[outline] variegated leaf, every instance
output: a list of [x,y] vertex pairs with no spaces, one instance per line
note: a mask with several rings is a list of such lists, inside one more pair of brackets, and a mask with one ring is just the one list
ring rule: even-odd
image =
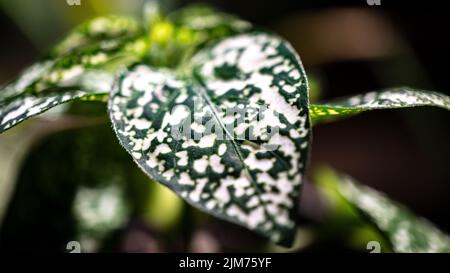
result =
[[450,110],[450,97],[439,93],[429,91],[417,90],[405,87],[377,92],[372,92],[329,103],[319,104],[314,104],[310,106],[310,113],[313,124],[317,124],[322,122],[333,121],[342,118],[348,117],[363,112],[378,109],[386,109],[403,108],[421,106],[431,106],[438,107]]
[[297,211],[297,200],[308,156],[309,142],[311,136],[308,111],[308,94],[306,76],[296,53],[286,42],[275,36],[259,33],[251,33],[234,36],[202,50],[190,62],[194,74],[177,75],[174,71],[153,69],[143,64],[134,66],[120,77],[109,103],[111,120],[121,143],[143,170],[152,178],[167,186],[193,205],[220,218],[237,223],[257,232],[281,244],[291,245],[294,234]]
[[[0,233],[2,248],[15,249],[5,245],[16,245],[33,241],[33,246],[26,247],[28,251],[60,252],[65,249],[68,242],[74,240],[80,241],[83,252],[104,251],[113,233],[125,227],[132,213],[139,213],[144,206],[151,189],[145,183],[148,178],[138,170],[127,154],[117,142],[117,138],[112,134],[109,124],[84,118],[75,122],[72,117],[71,122],[60,118],[55,119],[51,126],[33,124],[25,130],[39,139],[21,162],[16,186],[7,209]],[[35,237],[29,230],[45,230]],[[58,130],[53,134],[42,134],[42,131]],[[1,136],[17,134],[17,130]],[[18,233],[22,236],[11,236]]]
[[[126,65],[139,60],[146,51],[147,41],[138,35],[136,23],[130,19],[119,17],[106,17],[95,19],[79,27],[71,34],[46,58],[27,69],[15,80],[0,90],[0,133],[5,130],[28,118],[51,108],[61,103],[80,98],[89,99],[104,99],[104,94],[108,94],[111,88],[114,72]],[[124,30],[129,27],[129,31]]]
[[106,41],[113,42],[118,39],[131,38],[141,34],[142,31],[140,23],[135,19],[131,17],[112,15],[108,16],[95,18],[78,26],[65,37],[50,53],[50,57],[53,58],[61,56],[73,50],[95,46]]
[[358,184],[351,178],[347,176],[342,176],[337,186],[338,190],[343,197],[360,211],[384,233],[389,240],[394,251],[404,253],[429,252],[433,253],[438,252],[450,252],[450,237],[441,231],[425,219],[416,216],[403,206],[391,200],[385,195],[375,190],[363,185]]
[[104,94],[110,91],[113,81],[113,76],[109,73],[98,71],[88,71],[83,74],[79,81],[83,89],[78,89],[75,87],[65,88],[61,88],[54,90],[48,90],[43,94],[25,94],[12,100],[5,102],[0,102],[0,133],[33,116],[37,115],[58,105],[75,99],[98,100],[104,100]]
[[149,61],[152,65],[170,67],[177,67],[189,60],[196,51],[209,42],[227,37],[233,35],[250,31],[253,28],[251,24],[234,16],[222,13],[206,5],[190,5],[168,15],[167,18],[158,17],[153,15],[150,21],[153,25],[150,29],[150,38]]
[[208,32],[210,37],[214,36],[217,38],[232,34],[245,32],[251,29],[252,25],[248,22],[229,14],[223,13],[207,5],[192,5],[181,9],[169,15],[169,19],[176,24],[195,31]]

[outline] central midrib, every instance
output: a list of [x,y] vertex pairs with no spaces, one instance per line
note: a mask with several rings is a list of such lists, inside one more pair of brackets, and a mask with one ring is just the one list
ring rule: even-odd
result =
[[[215,109],[215,105],[210,99],[208,95],[205,91],[207,89],[205,85],[202,81],[199,76],[194,73],[194,77],[196,81],[200,86],[198,89],[200,96],[206,101],[208,105],[211,109],[214,116],[221,126],[230,140],[244,168],[246,175],[250,179],[251,183],[257,192],[257,197],[263,206],[264,211],[266,215],[269,219],[275,223],[274,219],[271,214],[269,214],[264,202],[261,197],[262,193],[258,186],[257,182],[254,179],[250,173],[250,171],[247,166],[244,162],[244,159],[241,153],[237,144],[234,140],[231,134],[223,123]],[[197,90],[195,87],[194,90]]]

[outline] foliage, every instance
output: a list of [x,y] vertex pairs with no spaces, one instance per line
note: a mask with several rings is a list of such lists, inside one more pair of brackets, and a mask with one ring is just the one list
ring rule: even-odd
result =
[[[296,230],[298,198],[308,162],[311,139],[311,123],[328,122],[370,110],[423,106],[436,106],[450,110],[450,98],[442,94],[407,88],[399,88],[369,93],[330,103],[309,105],[308,83],[300,58],[288,42],[274,34],[258,30],[248,22],[204,6],[192,6],[165,16],[156,6],[146,10],[146,16],[142,22],[129,17],[111,16],[94,19],[76,28],[41,60],[27,69],[0,91],[0,134],[28,118],[42,113],[60,104],[76,100],[108,102],[108,113],[115,132],[121,144],[146,175],[174,191],[192,205],[217,217],[245,226],[279,244],[288,246],[292,244]],[[343,196],[351,203],[368,214],[371,221],[378,223],[383,220],[377,217],[395,209],[395,214],[389,214],[389,223],[378,227],[389,235],[396,251],[441,251],[447,248],[436,247],[435,241],[444,237],[421,234],[433,229],[372,191],[349,182],[340,184]],[[371,214],[364,200],[369,197],[380,203],[376,214]],[[107,154],[97,155],[116,171],[121,170]],[[98,194],[89,189],[79,195],[94,197]],[[118,226],[120,221],[101,225],[112,227]],[[80,212],[84,210],[82,201],[76,202]],[[79,161],[86,163],[83,158],[73,158],[73,164]],[[412,234],[408,243],[402,237]],[[118,192],[107,188],[105,194]],[[117,173],[123,179],[124,173]],[[89,146],[93,151],[97,146]]]
[[366,186],[359,184],[355,180],[348,176],[339,174],[330,169],[323,169],[322,172],[328,173],[327,175],[333,179],[327,179],[327,185],[322,184],[323,188],[334,191],[348,209],[357,211],[377,228],[388,240],[394,252],[405,253],[430,252],[450,252],[450,237],[437,228],[426,220],[416,216],[402,205],[389,199],[386,195]]

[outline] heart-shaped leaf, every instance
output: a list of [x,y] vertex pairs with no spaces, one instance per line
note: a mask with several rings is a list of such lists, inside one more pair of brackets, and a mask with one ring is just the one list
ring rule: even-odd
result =
[[366,94],[358,95],[349,98],[327,103],[310,105],[310,113],[313,124],[317,124],[323,122],[328,122],[355,115],[362,112],[378,109],[386,109],[403,108],[421,106],[430,106],[439,107],[450,110],[450,97],[436,92],[410,89],[412,88],[403,87],[377,92],[371,92]]
[[430,252],[450,252],[450,237],[441,231],[425,219],[416,216],[403,206],[389,199],[386,195],[366,186],[359,184],[349,177],[342,175],[335,175],[341,179],[336,181],[336,188],[342,197],[358,210],[374,224],[389,240],[394,251],[403,253]]
[[297,200],[307,159],[311,134],[309,120],[307,80],[300,61],[294,50],[283,40],[275,36],[261,33],[235,35],[197,53],[190,63],[191,72],[178,76],[176,71],[154,69],[142,63],[134,66],[121,76],[110,99],[110,116],[115,130],[121,143],[139,165],[150,177],[167,186],[193,205],[220,218],[237,223],[257,232],[281,244],[290,245],[293,239],[297,212]]

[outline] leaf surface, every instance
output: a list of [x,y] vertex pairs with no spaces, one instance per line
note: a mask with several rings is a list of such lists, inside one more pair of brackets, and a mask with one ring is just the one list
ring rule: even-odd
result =
[[118,39],[131,38],[141,34],[141,27],[138,21],[131,17],[112,15],[95,18],[84,23],[74,28],[50,53],[50,57],[54,58],[62,56],[71,51],[87,48],[94,46],[98,46],[99,43],[103,43],[106,41],[114,42]]
[[70,34],[45,58],[23,71],[18,78],[5,86],[0,92],[0,133],[10,128],[24,120],[65,102],[80,98],[96,100],[105,98],[100,94],[108,94],[111,88],[115,71],[124,66],[140,59],[140,57],[146,50],[146,41],[140,37],[137,22],[127,17],[111,16],[94,19],[78,27]]
[[379,109],[389,109],[404,108],[422,106],[432,106],[450,110],[450,97],[436,92],[411,89],[412,88],[403,87],[377,92],[371,92],[366,94],[358,95],[349,98],[338,100],[334,102],[319,104],[312,104],[310,107],[310,113],[313,124],[318,124],[322,122],[329,122],[348,117],[367,111]]
[[135,65],[120,77],[109,103],[110,115],[114,128],[121,143],[139,165],[150,177],[167,186],[193,205],[220,218],[237,223],[270,238],[274,242],[287,245],[291,244],[294,236],[299,191],[308,156],[310,136],[308,109],[308,94],[306,77],[299,58],[287,42],[275,36],[259,33],[235,35],[202,50],[195,55],[190,64],[191,73],[181,74],[171,70],[154,69],[142,64]]
[[347,176],[340,176],[340,180],[337,183],[337,188],[339,192],[349,203],[355,207],[374,224],[389,240],[394,251],[404,253],[429,252],[433,253],[438,252],[450,252],[450,237],[441,231],[428,221],[415,215],[402,205],[390,199],[386,195],[366,186],[358,184],[351,178]]
[[190,29],[196,31],[208,32],[210,36],[223,37],[225,33],[232,34],[245,32],[252,28],[252,25],[248,22],[240,19],[235,16],[221,12],[207,5],[200,5],[191,5],[181,9],[169,15],[169,19],[176,24]]

